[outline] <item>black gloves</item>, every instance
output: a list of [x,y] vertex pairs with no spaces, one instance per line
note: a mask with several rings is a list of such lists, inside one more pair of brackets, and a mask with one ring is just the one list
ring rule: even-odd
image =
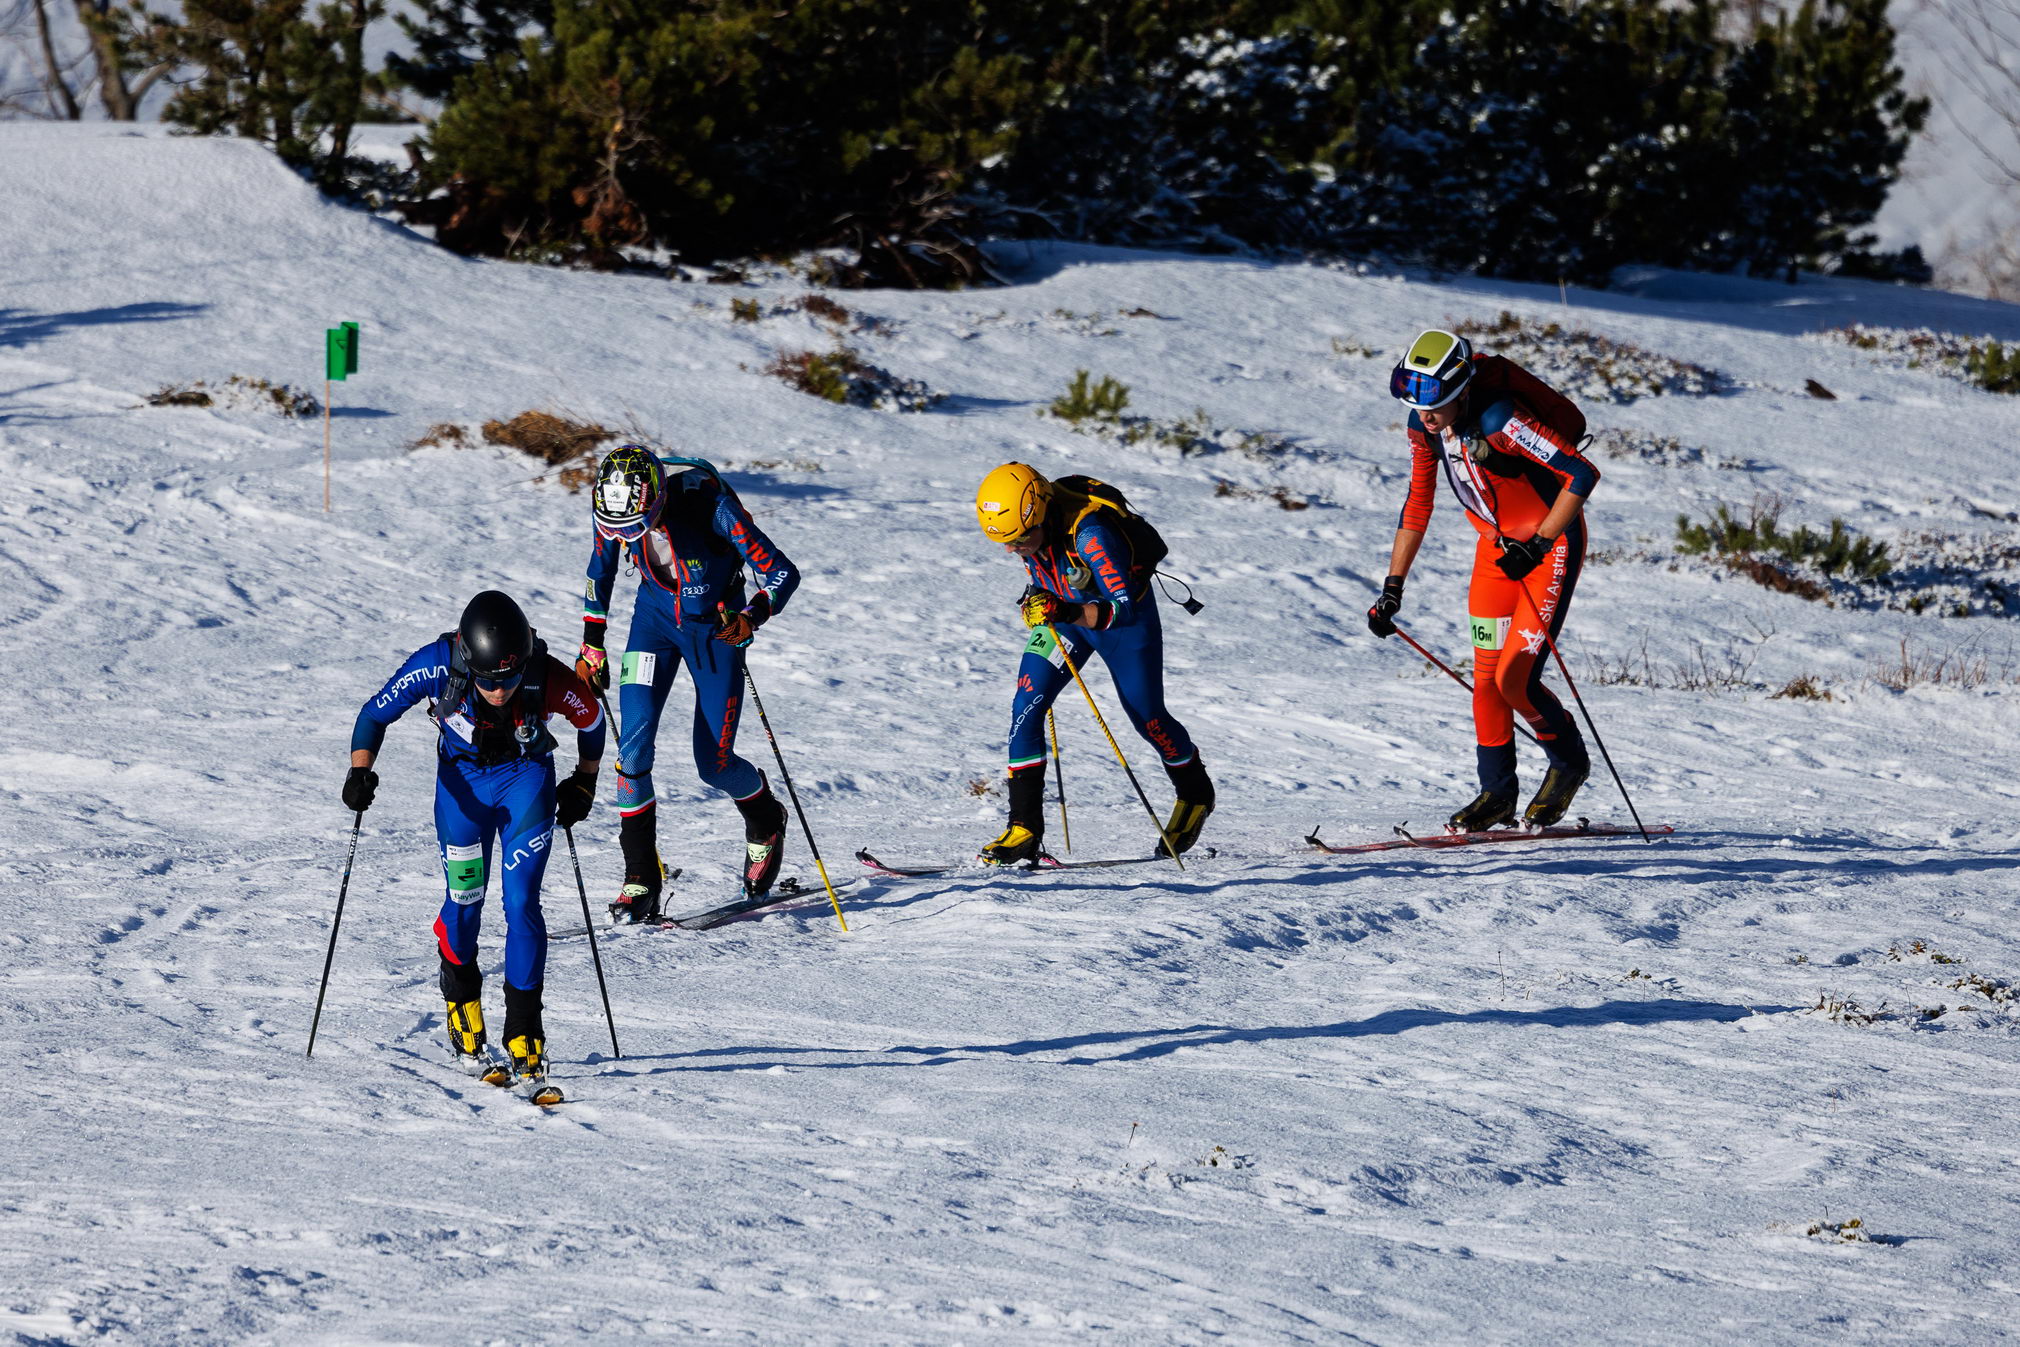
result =
[[349,770],[343,785],[341,794],[343,802],[348,809],[360,813],[371,808],[379,778],[370,768],[353,766]]
[[556,787],[556,824],[566,831],[586,818],[594,802],[596,778],[594,774],[577,771],[562,781]]
[[1391,619],[1400,609],[1405,577],[1398,575],[1389,575],[1386,579],[1379,598],[1368,610],[1367,619],[1370,632],[1384,638],[1395,633],[1396,627]]
[[1499,568],[1512,580],[1521,580],[1538,566],[1553,546],[1554,540],[1548,540],[1533,534],[1528,540],[1512,540],[1504,537],[1500,540],[1503,550],[1497,561]]

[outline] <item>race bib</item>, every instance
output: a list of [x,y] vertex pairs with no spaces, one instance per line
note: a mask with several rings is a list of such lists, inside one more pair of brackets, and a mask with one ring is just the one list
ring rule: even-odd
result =
[[657,656],[655,652],[628,652],[622,656],[621,665],[620,684],[641,684],[649,686],[653,683],[656,670]]

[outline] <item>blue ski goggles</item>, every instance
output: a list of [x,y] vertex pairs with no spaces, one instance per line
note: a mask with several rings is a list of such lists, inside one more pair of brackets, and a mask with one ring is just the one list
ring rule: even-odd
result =
[[497,676],[488,676],[480,674],[473,674],[473,680],[476,687],[485,691],[509,690],[517,688],[524,674],[516,672]]
[[1418,410],[1435,409],[1456,398],[1470,380],[1472,373],[1471,362],[1467,363],[1458,370],[1444,377],[1434,374],[1411,370],[1399,365],[1392,371],[1390,388],[1391,396]]

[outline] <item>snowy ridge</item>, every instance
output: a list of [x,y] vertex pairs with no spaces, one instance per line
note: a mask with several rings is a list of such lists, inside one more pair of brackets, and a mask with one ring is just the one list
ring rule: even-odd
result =
[[[1822,607],[1697,562],[1669,565],[1675,516],[1779,494],[1791,525],[1839,516],[1873,537],[1993,532],[2020,502],[2020,402],[1800,336],[1848,322],[2020,337],[2011,306],[1853,283],[1765,284],[1658,273],[1606,296],[1214,259],[1089,249],[1007,250],[1020,285],[956,295],[835,293],[888,328],[848,339],[877,364],[949,395],[938,411],[898,416],[819,402],[757,373],[778,352],[833,344],[809,315],[732,322],[729,299],[791,300],[789,278],[742,290],[472,262],[321,200],[253,147],[88,127],[7,128],[0,218],[0,631],[19,704],[0,762],[0,1045],[25,1087],[0,1173],[0,1326],[16,1341],[565,1341],[640,1336],[835,1343],[1118,1342],[2000,1342],[2013,1321],[2015,1018],[1950,981],[2019,978],[2013,620]],[[626,1058],[611,1060],[584,941],[554,946],[547,989],[554,1075],[571,1102],[545,1116],[441,1063],[429,737],[418,717],[393,727],[359,851],[315,1060],[301,1056],[350,821],[336,798],[356,704],[481,587],[512,591],[557,646],[574,642],[588,508],[509,450],[405,447],[438,421],[474,424],[533,406],[641,428],[719,463],[807,580],[751,658],[832,874],[862,845],[895,862],[963,859],[999,828],[1002,743],[1016,651],[1018,571],[973,529],[973,483],[1006,457],[1115,480],[1159,525],[1207,611],[1166,614],[1170,695],[1221,789],[1206,857],[1164,868],[853,884],[844,938],[821,900],[703,934],[621,931],[602,944]],[[1302,847],[1314,822],[1335,842],[1431,828],[1472,786],[1466,698],[1360,619],[1383,573],[1408,461],[1384,372],[1415,328],[1506,308],[1724,373],[1732,392],[1588,406],[1594,424],[1704,449],[1699,461],[1601,457],[1588,567],[1563,645],[1643,815],[1677,836],[1333,858]],[[362,372],[337,390],[335,512],[321,513],[321,426],[258,412],[145,407],[159,385],[244,374],[320,394],[321,331],[346,318],[364,327]],[[1294,448],[1266,459],[1118,444],[1035,416],[1081,367],[1131,385],[1131,411],[1285,436]],[[674,909],[700,906],[735,882],[736,812],[698,790],[670,733],[659,774]],[[1072,697],[1058,707],[1077,857],[1147,850],[1141,809]],[[1444,498],[1398,620],[1446,659],[1462,656],[1470,531]],[[1986,660],[1986,683],[1887,691],[1873,676],[1907,646]],[[1654,667],[1743,657],[1746,689],[1621,685],[1599,673],[1646,650]],[[594,908],[618,882],[608,796],[576,834]],[[1822,997],[1916,1009],[1864,1027],[1810,1011]],[[547,870],[548,921],[580,921],[565,854]],[[1603,773],[1576,812],[1627,822]],[[1767,699],[1810,674],[1832,701]],[[1857,1216],[1870,1243],[1806,1233]],[[795,830],[786,871],[818,886]]]

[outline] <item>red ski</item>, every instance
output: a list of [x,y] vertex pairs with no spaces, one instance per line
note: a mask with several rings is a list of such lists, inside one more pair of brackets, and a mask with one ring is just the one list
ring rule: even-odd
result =
[[[1438,849],[1481,844],[1576,838],[1638,837],[1643,835],[1639,829],[1606,824],[1593,824],[1581,817],[1576,826],[1555,826],[1536,830],[1504,829],[1465,833],[1443,833],[1416,837],[1403,826],[1396,826],[1394,838],[1374,842],[1344,846],[1335,846],[1322,841],[1315,830],[1305,840],[1316,849],[1329,854],[1357,854],[1399,849]],[[1654,825],[1646,830],[1647,836],[1669,835],[1675,832],[1673,825]]]

